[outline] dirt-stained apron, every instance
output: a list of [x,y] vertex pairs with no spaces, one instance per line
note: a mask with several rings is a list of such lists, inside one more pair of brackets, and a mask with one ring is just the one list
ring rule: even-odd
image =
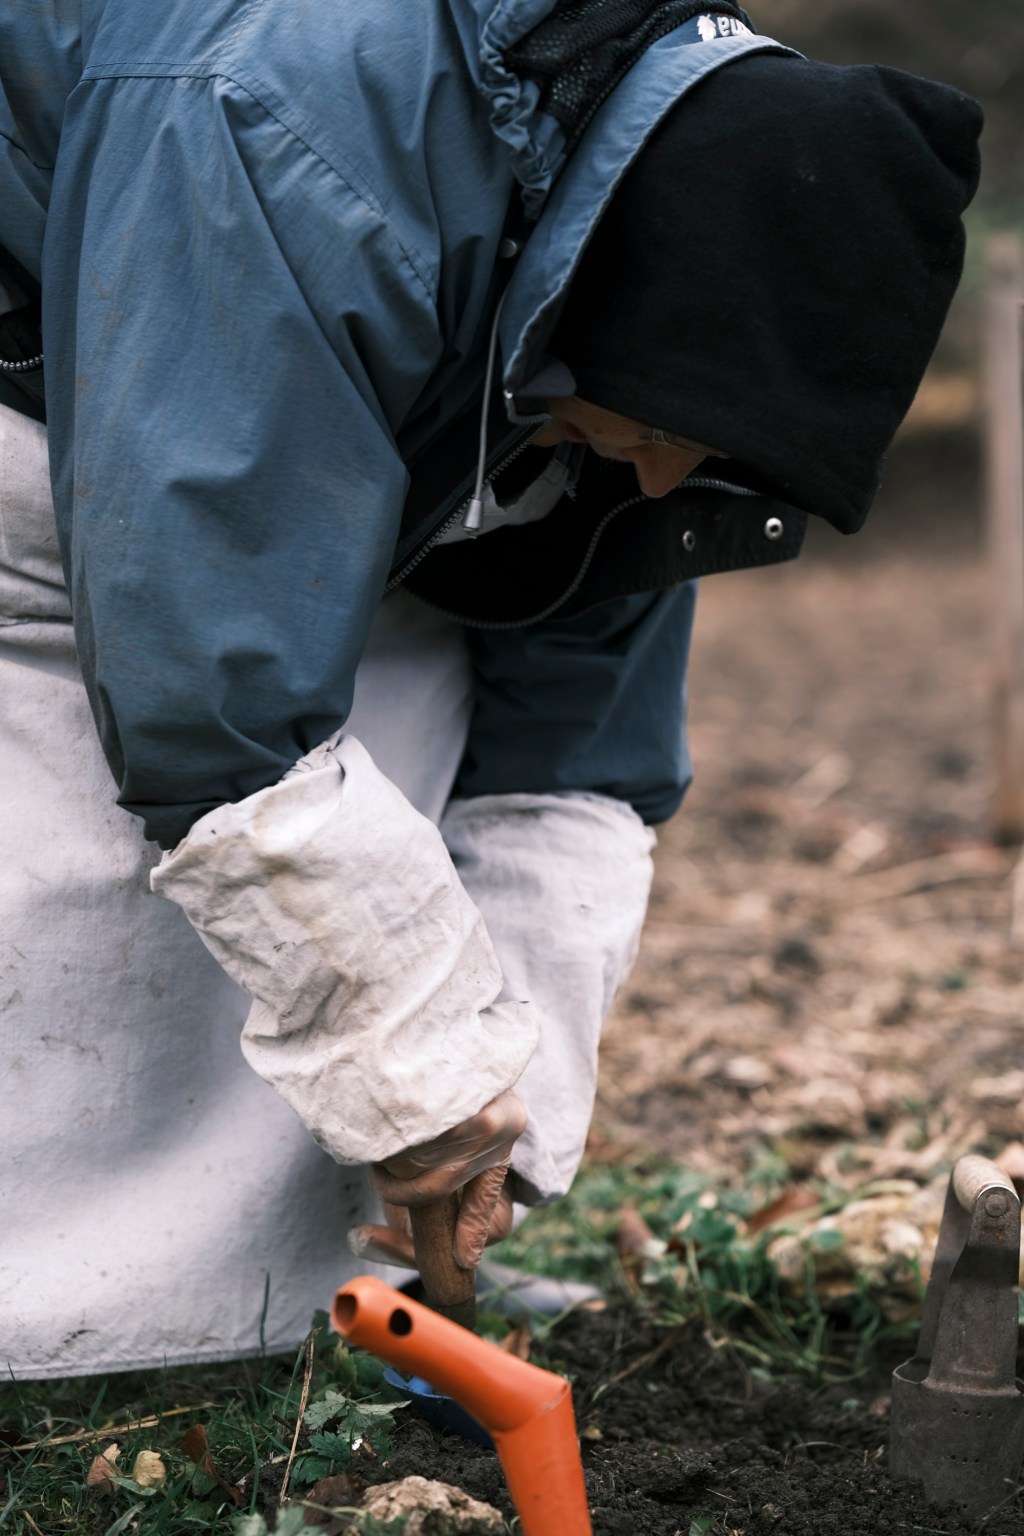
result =
[[[19,1377],[60,1376],[290,1348],[304,1336],[312,1314],[357,1267],[345,1245],[346,1229],[368,1211],[364,1170],[337,1166],[318,1149],[293,1113],[245,1064],[237,1043],[250,1001],[218,968],[177,908],[148,891],[148,872],[158,853],[114,801],[114,785],[98,744],[77,662],[52,513],[44,428],[0,405],[0,1053],[0,1367]],[[384,602],[359,674],[351,729],[419,810],[439,819],[464,746],[470,707],[470,675],[460,631],[398,594]]]

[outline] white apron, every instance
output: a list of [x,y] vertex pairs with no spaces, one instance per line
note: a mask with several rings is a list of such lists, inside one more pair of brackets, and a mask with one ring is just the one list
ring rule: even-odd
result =
[[[179,909],[149,892],[148,873],[159,854],[114,802],[114,783],[101,753],[77,663],[53,520],[44,428],[0,405],[0,785],[3,849],[0,871],[0,1140],[0,1366],[22,1379],[227,1358],[294,1347],[339,1283],[368,1265],[347,1253],[346,1229],[369,1216],[365,1170],[337,1165],[318,1149],[294,1112],[245,1064],[238,1040],[250,1003],[208,954]],[[418,809],[438,820],[463,750],[470,707],[470,674],[460,630],[398,594],[383,604],[359,673],[351,729]]]

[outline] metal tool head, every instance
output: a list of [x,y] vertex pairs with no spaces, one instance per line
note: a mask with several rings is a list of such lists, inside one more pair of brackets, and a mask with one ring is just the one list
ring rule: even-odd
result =
[[890,1475],[923,1483],[924,1494],[932,1503],[956,1505],[970,1518],[984,1515],[1014,1495],[1024,1455],[1024,1385],[1015,1376],[1018,1323],[1018,1282],[1020,1239],[1020,1202],[1009,1178],[988,1159],[972,1155],[958,1160],[950,1179],[936,1253],[924,1305],[918,1352],[894,1372],[890,1443]]

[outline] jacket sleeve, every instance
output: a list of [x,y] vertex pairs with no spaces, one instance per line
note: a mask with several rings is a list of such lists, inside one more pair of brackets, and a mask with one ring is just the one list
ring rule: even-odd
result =
[[663,821],[675,812],[692,778],[686,736],[686,675],[697,585],[689,581],[673,591],[614,599],[567,620],[552,619],[525,629],[467,631],[474,665],[477,702],[456,792],[461,796],[588,791],[627,802],[647,824]]
[[294,762],[337,729],[350,709],[354,670],[386,577],[407,481],[394,436],[435,362],[439,341],[429,275],[397,238],[381,205],[317,155],[240,86],[215,80],[136,78],[88,81],[76,94],[77,122],[51,207],[55,239],[43,285],[56,502],[84,676],[121,805],[144,818],[147,835],[170,848],[213,806],[246,797],[279,780]]

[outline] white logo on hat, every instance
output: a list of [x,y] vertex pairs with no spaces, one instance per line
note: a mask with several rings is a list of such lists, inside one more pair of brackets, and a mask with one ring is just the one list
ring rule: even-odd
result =
[[743,35],[751,35],[750,30],[743,22],[731,17],[702,15],[698,20],[698,29],[701,40],[705,42],[715,40],[720,37]]

